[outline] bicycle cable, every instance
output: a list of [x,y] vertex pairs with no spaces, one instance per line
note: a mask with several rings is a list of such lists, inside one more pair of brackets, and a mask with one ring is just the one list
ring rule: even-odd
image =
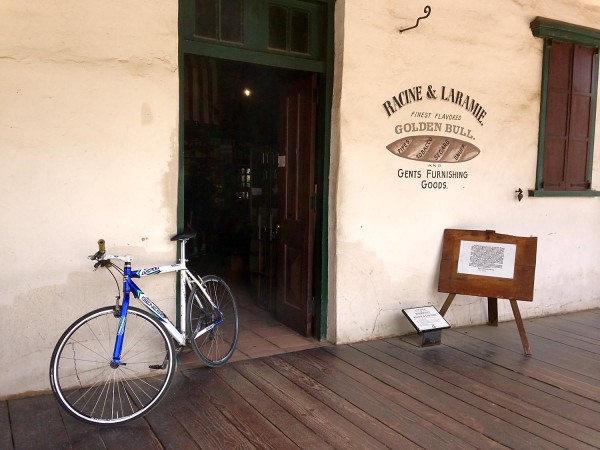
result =
[[119,270],[118,266],[114,266],[111,262],[105,266],[105,267],[111,275],[116,283],[118,294],[116,297],[116,304],[115,306],[117,310],[118,310],[120,306],[119,302],[121,297],[121,292],[119,283],[116,277],[111,269],[112,266],[118,270]]

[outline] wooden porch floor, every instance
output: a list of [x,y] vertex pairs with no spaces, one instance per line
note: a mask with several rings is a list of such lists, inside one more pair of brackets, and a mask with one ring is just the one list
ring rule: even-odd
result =
[[351,345],[331,346],[235,362],[218,369],[194,368],[179,371],[166,399],[146,418],[122,427],[98,428],[81,424],[62,411],[51,395],[0,402],[0,449],[116,448],[138,449],[239,448],[344,448],[510,448],[535,449],[558,448],[600,448],[600,309],[589,311],[524,321],[534,356],[525,358],[514,322],[501,323],[499,327],[478,326],[443,331],[442,345],[423,349],[397,338]]

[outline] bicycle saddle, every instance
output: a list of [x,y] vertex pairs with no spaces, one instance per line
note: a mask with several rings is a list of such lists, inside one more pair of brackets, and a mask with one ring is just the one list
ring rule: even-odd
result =
[[195,231],[188,230],[177,234],[171,238],[171,241],[175,241],[187,239],[191,239],[195,238],[197,234]]

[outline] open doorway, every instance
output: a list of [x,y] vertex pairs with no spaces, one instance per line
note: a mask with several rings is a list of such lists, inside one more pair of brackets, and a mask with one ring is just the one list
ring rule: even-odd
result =
[[184,59],[185,78],[184,101],[184,225],[199,233],[189,250],[190,266],[202,274],[215,273],[235,282],[236,288],[263,310],[305,336],[311,336],[313,331],[314,292],[313,261],[315,238],[315,109],[313,95],[316,77],[310,73],[197,56],[186,55]]

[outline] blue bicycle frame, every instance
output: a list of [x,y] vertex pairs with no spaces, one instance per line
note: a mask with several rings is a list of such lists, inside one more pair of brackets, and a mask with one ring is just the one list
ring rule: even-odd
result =
[[[211,330],[223,321],[222,313],[211,300],[201,281],[189,272],[185,264],[181,262],[176,264],[131,271],[131,257],[125,256],[106,255],[106,259],[119,259],[125,263],[122,271],[123,279],[123,301],[121,307],[119,324],[111,364],[114,368],[120,365],[121,353],[125,333],[127,316],[131,294],[143,303],[164,326],[179,345],[183,346],[186,341],[186,331],[185,308],[181,308],[180,315],[180,332],[156,304],[133,282],[131,278],[136,278],[173,272],[180,272],[180,289],[182,301],[185,301],[186,285],[191,289],[194,284],[202,291],[203,295],[221,315],[220,319],[202,329],[195,332],[193,339]],[[185,261],[185,256],[183,252],[181,261]],[[121,271],[118,266],[110,265]]]

